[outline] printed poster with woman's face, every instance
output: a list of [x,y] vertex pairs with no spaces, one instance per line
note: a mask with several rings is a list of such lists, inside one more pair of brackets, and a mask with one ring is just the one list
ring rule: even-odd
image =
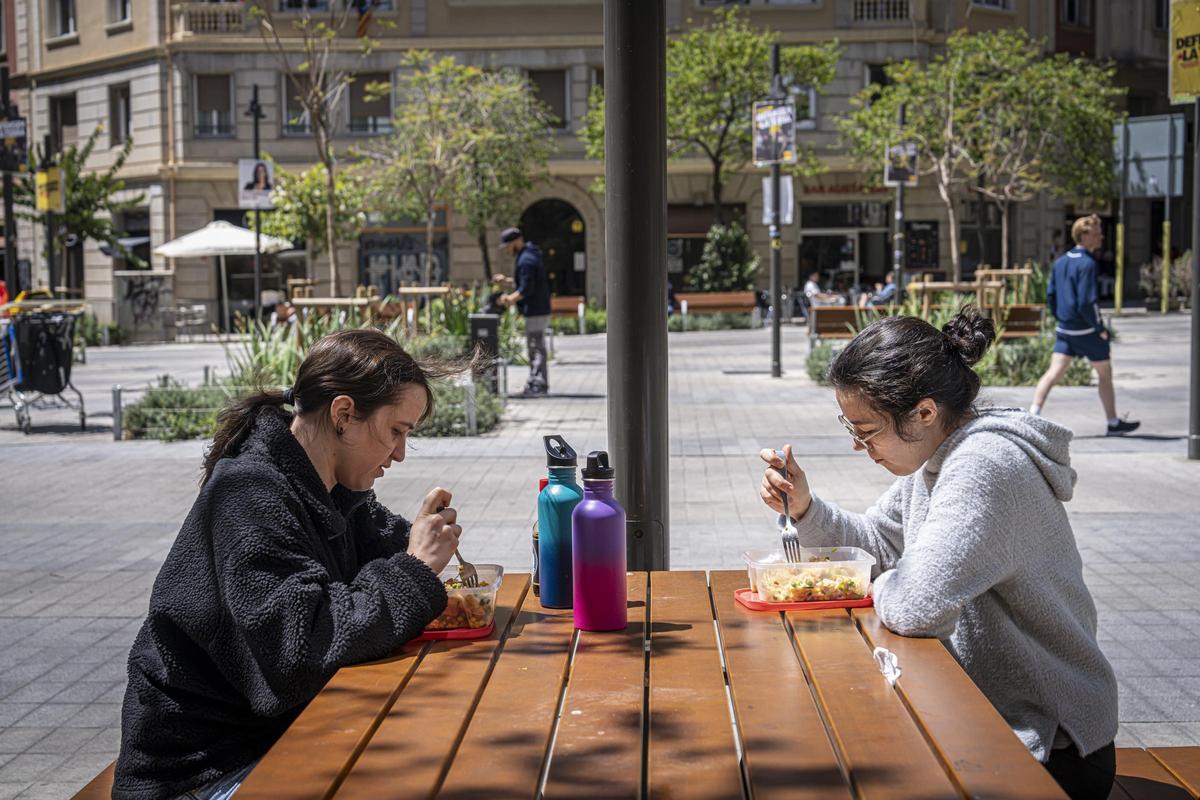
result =
[[238,166],[239,209],[272,210],[271,195],[274,184],[274,162],[255,159],[239,159]]

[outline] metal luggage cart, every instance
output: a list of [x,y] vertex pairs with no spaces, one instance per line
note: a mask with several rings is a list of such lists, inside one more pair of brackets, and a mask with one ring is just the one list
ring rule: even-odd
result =
[[0,318],[0,396],[7,396],[13,407],[19,429],[26,433],[30,431],[30,418],[28,408],[23,396],[16,388],[22,381],[19,355],[16,348],[15,334],[11,320],[7,318]]
[[[7,391],[17,417],[18,427],[27,435],[31,429],[31,411],[35,408],[66,408],[79,411],[80,430],[86,430],[86,411],[83,396],[71,381],[75,329],[81,314],[76,312],[40,310],[22,312],[6,320],[5,372],[8,378]],[[75,395],[74,400],[66,396],[67,389]]]

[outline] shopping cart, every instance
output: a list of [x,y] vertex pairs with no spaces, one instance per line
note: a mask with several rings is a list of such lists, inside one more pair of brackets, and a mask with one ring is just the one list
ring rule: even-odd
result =
[[[25,434],[31,430],[31,411],[35,408],[65,408],[78,410],[81,430],[86,430],[86,413],[83,396],[71,382],[75,329],[81,314],[58,311],[23,311],[6,320],[5,373],[8,379],[6,388],[16,414],[18,426]],[[68,389],[75,395],[74,401],[66,395]]]
[[0,316],[0,396],[7,396],[15,412],[18,428],[27,434],[30,429],[30,418],[28,408],[22,395],[15,387],[22,381],[19,356],[16,349],[15,334],[11,319]]

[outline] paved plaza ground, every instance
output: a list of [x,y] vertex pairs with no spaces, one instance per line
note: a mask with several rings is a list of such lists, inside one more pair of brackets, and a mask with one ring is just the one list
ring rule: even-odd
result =
[[[111,432],[111,385],[143,386],[163,372],[197,383],[205,365],[224,365],[221,345],[198,343],[89,350],[87,366],[76,366],[76,382],[88,400],[89,430],[80,434],[70,412],[34,410],[34,435],[17,433],[11,408],[0,402],[0,797],[68,797],[116,756],[127,651],[146,611],[151,584],[196,493],[203,443],[113,442]],[[1057,389],[1044,413],[1076,431],[1072,452],[1080,482],[1068,508],[1100,615],[1100,641],[1120,677],[1120,745],[1200,744],[1200,462],[1186,461],[1188,316],[1121,318],[1114,354],[1120,408],[1144,422],[1138,437],[1108,440],[1095,388]],[[802,328],[784,330],[784,379],[769,378],[769,333],[765,330],[670,335],[671,567],[676,568],[736,568],[743,549],[775,543],[774,516],[757,499],[758,449],[791,442],[817,493],[860,512],[889,484],[890,476],[852,448],[838,424],[832,391],[815,385],[803,371],[808,343]],[[527,571],[537,478],[545,472],[540,436],[560,432],[581,452],[606,446],[605,338],[558,337],[549,400],[513,400],[498,431],[472,439],[416,439],[406,461],[375,488],[391,509],[409,516],[428,489],[439,484],[452,490],[465,531],[461,550],[469,558]],[[1028,406],[1032,389],[984,389],[985,402]],[[509,385],[519,390],[522,376],[514,370]]]

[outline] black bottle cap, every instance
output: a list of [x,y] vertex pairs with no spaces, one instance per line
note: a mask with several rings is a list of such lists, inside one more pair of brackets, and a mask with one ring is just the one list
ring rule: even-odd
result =
[[547,459],[547,466],[552,467],[577,467],[578,458],[577,454],[565,440],[559,435],[543,436]]
[[610,464],[608,451],[591,451],[587,457],[587,462],[582,474],[585,479],[604,480],[612,480],[615,476],[615,470]]

